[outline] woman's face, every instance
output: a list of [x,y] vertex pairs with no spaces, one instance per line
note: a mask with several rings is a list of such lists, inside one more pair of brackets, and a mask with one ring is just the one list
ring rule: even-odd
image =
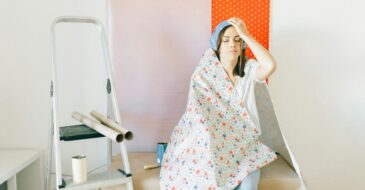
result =
[[239,35],[238,34],[235,28],[231,26],[229,26],[224,32],[222,37],[220,46],[219,47],[219,55],[221,59],[236,60],[241,53],[242,49],[243,42]]

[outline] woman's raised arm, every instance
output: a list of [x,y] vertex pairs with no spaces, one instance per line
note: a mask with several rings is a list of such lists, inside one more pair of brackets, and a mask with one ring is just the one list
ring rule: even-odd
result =
[[277,65],[274,59],[267,49],[264,47],[252,37],[249,33],[245,24],[243,20],[234,17],[228,20],[235,28],[240,36],[249,47],[255,56],[259,65],[256,70],[256,78],[259,80],[264,80],[268,78],[275,70],[277,66]]

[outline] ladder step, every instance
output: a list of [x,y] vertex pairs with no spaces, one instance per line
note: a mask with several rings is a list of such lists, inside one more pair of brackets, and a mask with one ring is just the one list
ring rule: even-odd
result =
[[120,171],[116,170],[115,170],[104,172],[92,174],[87,176],[87,181],[83,183],[78,184],[74,184],[72,179],[66,180],[66,187],[59,189],[66,190],[83,190],[96,189],[100,187],[104,187],[117,185],[124,184],[130,182],[132,182],[132,177],[128,177],[124,175]]
[[104,137],[104,136],[93,129],[85,125],[81,124],[82,125],[76,125],[60,127],[60,140],[67,141],[71,141],[87,139],[94,138]]

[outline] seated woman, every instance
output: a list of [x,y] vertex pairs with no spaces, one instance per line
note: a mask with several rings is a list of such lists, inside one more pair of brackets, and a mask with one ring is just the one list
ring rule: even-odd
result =
[[[160,189],[165,190],[181,189],[188,190],[197,189],[201,190],[224,189],[239,189],[256,190],[260,179],[260,169],[277,159],[275,152],[263,144],[258,139],[261,133],[256,109],[254,99],[249,98],[253,90],[252,85],[256,82],[264,82],[274,71],[276,67],[275,61],[266,49],[251,37],[244,22],[238,18],[232,18],[218,24],[210,40],[210,48],[206,51],[191,78],[188,101],[184,114],[173,131],[161,164],[160,181]],[[258,60],[246,58],[245,51],[248,45]]]

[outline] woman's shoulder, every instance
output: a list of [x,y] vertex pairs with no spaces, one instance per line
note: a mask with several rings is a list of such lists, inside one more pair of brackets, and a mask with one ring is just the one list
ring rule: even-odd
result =
[[246,65],[244,66],[250,66],[254,64],[257,64],[257,60],[253,58],[247,58]]
[[[256,76],[256,70],[259,64],[256,59],[251,59],[247,60],[247,61],[245,65],[245,74],[249,75],[253,75],[254,78],[256,82],[260,83],[264,83],[267,81],[265,80],[261,80],[263,81],[258,80]],[[253,67],[252,68],[252,69],[249,68]]]
[[245,64],[244,70],[247,75],[249,72],[250,67],[255,66],[254,64],[258,64],[257,63],[256,59],[250,58],[249,57]]

